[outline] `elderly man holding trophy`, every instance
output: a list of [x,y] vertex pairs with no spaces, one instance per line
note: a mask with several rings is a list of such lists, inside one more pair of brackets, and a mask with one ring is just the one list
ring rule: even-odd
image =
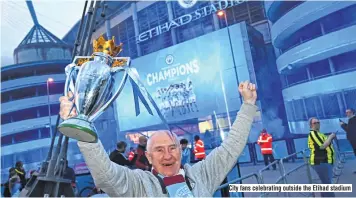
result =
[[[111,162],[101,142],[97,136],[93,122],[119,95],[128,77],[132,79],[143,88],[137,76],[130,66],[130,59],[123,57],[114,58],[121,50],[121,46],[115,46],[113,40],[105,41],[100,39],[94,42],[94,52],[93,57],[78,57],[67,69],[67,81],[65,91],[70,94],[60,97],[60,116],[64,121],[59,127],[59,131],[67,136],[78,140],[78,145],[96,185],[110,196],[115,197],[123,196],[130,197],[211,197],[236,163],[245,146],[257,108],[255,104],[257,96],[256,88],[254,84],[247,82],[240,83],[238,90],[242,96],[243,102],[227,138],[203,160],[191,166],[190,164],[181,165],[181,156],[182,152],[179,140],[175,134],[170,132],[156,132],[148,139],[146,156],[152,165],[152,171],[134,170]],[[124,76],[115,92],[110,96],[114,83],[113,76],[118,72],[124,72]],[[165,122],[150,95],[147,91],[144,95],[149,98],[163,122]]]

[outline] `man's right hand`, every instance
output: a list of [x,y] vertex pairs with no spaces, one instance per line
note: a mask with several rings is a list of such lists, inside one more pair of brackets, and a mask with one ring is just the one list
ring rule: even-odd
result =
[[332,139],[336,137],[336,134],[335,133],[331,133],[330,136]]
[[243,98],[243,101],[250,104],[255,105],[255,104],[257,97],[256,85],[247,81],[243,82],[242,81],[239,85],[239,91]]
[[[72,109],[74,104],[73,102],[69,100],[73,95],[72,92],[70,92],[68,93],[68,97],[66,96],[62,96],[59,98],[60,104],[60,113],[59,111],[60,117],[64,120],[65,120],[69,118],[73,117],[77,115],[76,109],[75,108]],[[71,112],[71,108],[72,110]]]

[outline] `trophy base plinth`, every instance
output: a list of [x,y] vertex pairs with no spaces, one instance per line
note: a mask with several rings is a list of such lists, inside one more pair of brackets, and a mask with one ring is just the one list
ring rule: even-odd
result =
[[58,126],[58,130],[64,135],[70,138],[71,138],[75,139],[79,141],[93,143],[93,142],[97,142],[98,138],[95,127],[89,122],[85,120],[77,118],[70,118],[68,119],[63,122]]

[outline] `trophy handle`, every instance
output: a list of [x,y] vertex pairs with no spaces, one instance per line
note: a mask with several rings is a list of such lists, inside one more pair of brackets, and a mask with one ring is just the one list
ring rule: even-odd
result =
[[64,95],[68,97],[68,92],[71,91],[72,91],[73,95],[74,95],[75,88],[73,80],[73,74],[74,76],[73,72],[76,70],[76,66],[71,64],[66,67],[70,67],[68,68],[66,68],[66,74],[67,76],[64,89]]
[[88,119],[89,122],[92,122],[104,112],[113,102],[119,95],[121,93],[128,78],[128,73],[126,69],[124,71],[124,75],[117,90],[113,96],[96,112],[91,116]]

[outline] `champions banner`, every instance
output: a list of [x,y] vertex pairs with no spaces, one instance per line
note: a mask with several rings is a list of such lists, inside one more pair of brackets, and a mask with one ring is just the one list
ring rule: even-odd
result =
[[[169,123],[175,123],[184,120],[205,117],[211,115],[239,110],[241,104],[237,87],[238,85],[228,34],[226,29],[222,29],[153,53],[132,60],[132,66],[136,68],[140,79],[157,104],[163,115]],[[116,101],[116,107],[119,123],[120,131],[126,131],[136,129],[143,129],[155,125],[160,125],[161,121],[157,115],[151,116],[140,101],[140,115],[136,116],[133,96],[131,86],[126,86]],[[239,71],[245,70],[248,71],[246,59],[241,57],[245,54],[243,39],[232,39],[235,56],[241,56],[235,61]],[[241,35],[240,25],[235,25],[234,30],[234,36]],[[245,80],[250,78],[247,75]],[[153,129],[151,130],[156,130],[160,127]]]

